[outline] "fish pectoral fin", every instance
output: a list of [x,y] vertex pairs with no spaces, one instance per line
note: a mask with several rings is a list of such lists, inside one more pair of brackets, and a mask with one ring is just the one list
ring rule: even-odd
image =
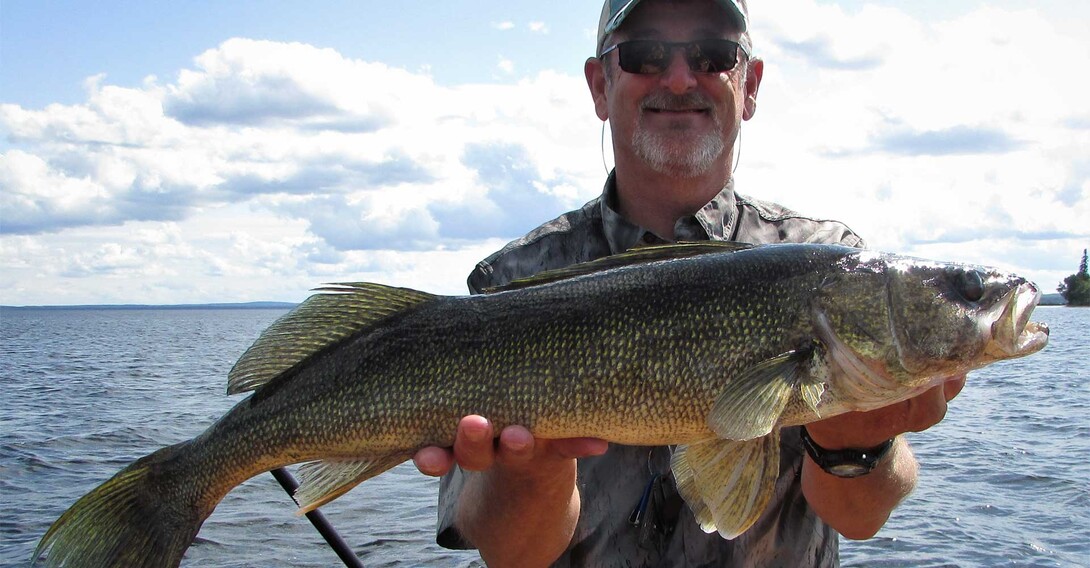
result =
[[674,453],[671,466],[679,492],[693,512],[702,529],[708,533],[716,531],[725,539],[736,538],[756,522],[772,497],[779,468],[779,429],[767,436],[747,441],[739,441],[715,439],[687,446],[679,446]]
[[809,409],[813,411],[815,417],[821,418],[819,407],[821,398],[825,391],[825,384],[821,382],[807,382],[799,386],[799,393],[801,398]]
[[708,427],[722,438],[734,440],[748,440],[767,435],[773,430],[786,406],[795,392],[801,375],[800,352],[791,351],[760,363],[740,375],[728,381],[726,387],[716,400],[707,419]]
[[253,390],[266,384],[325,348],[340,342],[381,321],[412,306],[436,299],[436,295],[405,288],[398,288],[370,283],[347,283],[324,286],[294,309],[274,322],[239,359],[228,374],[228,395]]
[[298,471],[299,487],[293,495],[299,507],[297,514],[304,514],[324,505],[347,492],[357,485],[411,458],[411,453],[398,453],[357,460],[328,460],[305,463]]

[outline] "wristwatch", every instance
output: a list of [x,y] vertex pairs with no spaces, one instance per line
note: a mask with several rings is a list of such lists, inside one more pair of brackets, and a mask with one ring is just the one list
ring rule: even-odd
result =
[[888,452],[894,443],[894,439],[890,439],[872,448],[846,448],[838,450],[829,450],[818,445],[810,436],[804,425],[801,429],[802,443],[808,454],[821,469],[834,476],[845,478],[854,478],[870,473]]

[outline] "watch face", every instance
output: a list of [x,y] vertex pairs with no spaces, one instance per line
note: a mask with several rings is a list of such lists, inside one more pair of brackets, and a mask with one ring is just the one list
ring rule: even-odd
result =
[[850,478],[861,476],[871,471],[871,468],[859,463],[843,463],[841,464],[833,465],[828,467],[827,471],[832,474],[839,477]]

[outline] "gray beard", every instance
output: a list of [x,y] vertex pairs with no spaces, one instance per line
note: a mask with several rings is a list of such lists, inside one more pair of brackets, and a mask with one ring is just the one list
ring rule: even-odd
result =
[[[720,118],[716,113],[712,116],[716,132],[700,135],[691,135],[683,129],[654,132],[649,131],[643,121],[642,112],[634,130],[632,142],[634,152],[657,173],[680,177],[695,177],[706,173],[725,150],[725,142],[718,133],[720,125]],[[675,95],[664,92],[657,92],[648,96],[641,105],[646,108],[683,109],[695,106],[704,107],[712,107],[706,96],[698,93]]]
[[695,136],[687,136],[680,133],[660,133],[650,132],[639,123],[634,133],[632,141],[634,152],[657,173],[680,177],[696,177],[707,172],[724,151],[725,145],[721,137],[714,133]]

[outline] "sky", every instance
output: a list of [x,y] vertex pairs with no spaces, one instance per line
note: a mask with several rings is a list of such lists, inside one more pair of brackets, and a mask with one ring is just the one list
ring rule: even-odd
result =
[[[300,301],[322,282],[372,281],[448,294],[465,294],[465,277],[477,261],[538,225],[599,195],[611,157],[582,75],[583,61],[592,53],[600,3],[575,1],[445,2],[88,2],[4,0],[0,3],[0,305],[48,305]],[[1002,268],[1030,277],[1047,293],[1077,268],[1090,234],[1090,6],[1078,0],[984,1],[751,0],[752,33],[766,68],[755,117],[743,126],[736,190],[821,218],[839,218],[863,236],[873,249]]]

